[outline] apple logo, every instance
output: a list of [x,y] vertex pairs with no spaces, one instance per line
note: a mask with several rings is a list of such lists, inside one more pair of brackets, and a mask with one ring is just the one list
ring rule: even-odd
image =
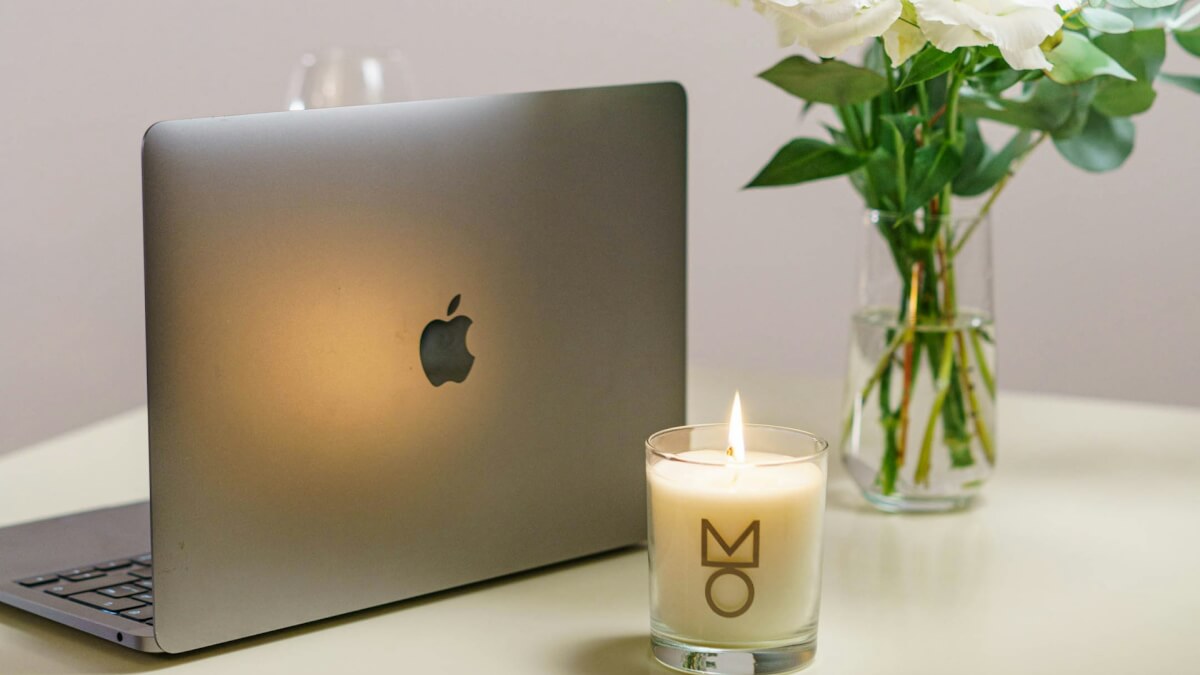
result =
[[[473,321],[469,317],[460,315],[448,321],[439,319],[432,320],[424,329],[420,339],[420,358],[425,375],[436,388],[448,381],[459,383],[464,381],[472,368],[475,357],[468,351],[466,344],[466,334]],[[461,298],[461,293],[452,299],[447,310],[447,316],[453,315],[458,308]]]

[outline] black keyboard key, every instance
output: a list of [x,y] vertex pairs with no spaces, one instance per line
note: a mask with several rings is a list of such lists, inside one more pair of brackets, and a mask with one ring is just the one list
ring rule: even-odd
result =
[[135,599],[148,604],[153,604],[153,592],[144,592],[137,595],[131,596]]
[[71,596],[69,599],[98,609],[118,612],[143,606],[140,602],[127,598],[114,598],[92,592],[87,592]]
[[124,617],[140,621],[148,621],[154,619],[154,609],[151,605],[137,608],[120,612],[120,615]]
[[144,579],[148,579],[152,578],[152,567],[136,567],[128,571],[128,573],[136,577]]
[[74,576],[93,571],[95,570],[95,566],[86,566],[69,569],[59,572],[59,576],[66,577]]
[[52,574],[45,574],[18,580],[17,583],[27,587],[31,587],[45,584],[59,579],[58,575]]
[[121,560],[115,560],[97,564],[95,568],[101,571],[109,571],[130,566],[132,562],[126,558]]
[[73,575],[63,574],[63,577],[71,581],[84,581],[105,576],[105,572],[93,570],[91,571]]
[[136,595],[144,592],[145,589],[137,586],[127,584],[118,586],[100,589],[98,592],[109,597],[124,597]]
[[154,620],[152,619],[148,620],[147,619],[144,623],[147,625],[153,626],[154,624]]
[[139,585],[149,589],[153,590],[153,581],[150,579],[138,579],[134,581]]
[[61,597],[116,585],[129,584],[140,580],[127,574],[119,574],[109,575],[80,582],[61,581],[41,588],[46,592]]
[[152,558],[151,554],[147,553],[147,554],[140,555],[133,558],[134,562],[139,564],[148,565],[152,565]]

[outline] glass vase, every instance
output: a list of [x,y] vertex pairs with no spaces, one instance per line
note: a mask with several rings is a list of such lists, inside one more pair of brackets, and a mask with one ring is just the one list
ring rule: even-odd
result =
[[859,270],[859,303],[852,318],[841,452],[843,462],[868,501],[881,510],[900,512],[946,511],[968,507],[992,473],[996,460],[995,361],[990,217],[986,213],[951,217],[869,211],[864,219],[867,230]]

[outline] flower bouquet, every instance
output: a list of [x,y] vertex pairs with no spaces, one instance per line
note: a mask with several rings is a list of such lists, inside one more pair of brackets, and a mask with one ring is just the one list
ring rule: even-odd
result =
[[[1112,0],[1075,4],[1075,0],[753,0],[754,8],[775,22],[781,43],[809,49],[819,60],[793,54],[759,76],[804,102],[804,109],[829,105],[837,121],[824,126],[829,138],[796,138],[781,148],[747,187],[783,186],[846,175],[865,202],[872,231],[863,277],[863,306],[854,319],[842,456],[867,498],[887,510],[940,510],[965,506],[989,475],[996,460],[994,340],[990,295],[989,213],[1023,159],[1048,140],[1073,165],[1092,172],[1116,170],[1133,151],[1134,118],[1153,106],[1161,82],[1200,92],[1200,78],[1161,72],[1169,40],[1200,57],[1200,4],[1170,0]],[[836,59],[849,49],[862,46],[860,65]]]

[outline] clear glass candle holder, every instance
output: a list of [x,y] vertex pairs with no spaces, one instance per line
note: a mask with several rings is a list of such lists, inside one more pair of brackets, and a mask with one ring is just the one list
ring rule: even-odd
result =
[[744,426],[745,460],[737,461],[728,449],[729,424],[714,424],[674,428],[656,433],[646,441],[652,646],[655,659],[672,668],[690,673],[757,674],[793,672],[809,664],[815,656],[820,591],[822,527],[826,489],[826,441],[804,431],[749,423]]

